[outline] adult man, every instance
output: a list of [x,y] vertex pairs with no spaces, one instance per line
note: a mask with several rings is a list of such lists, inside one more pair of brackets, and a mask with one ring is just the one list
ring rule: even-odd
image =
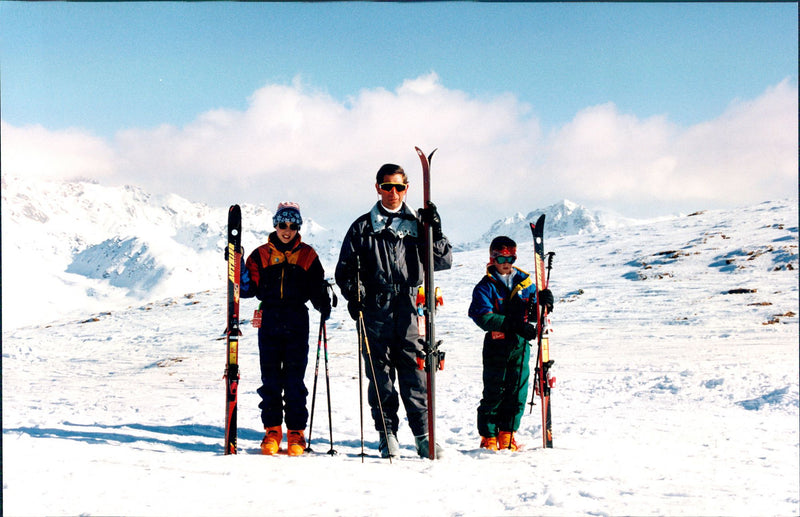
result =
[[[434,270],[450,269],[452,261],[451,245],[442,233],[440,217],[434,204],[419,210],[419,217],[404,202],[409,186],[406,174],[400,166],[386,163],[377,172],[375,188],[381,199],[370,211],[356,219],[345,235],[335,273],[336,281],[348,303],[348,310],[355,321],[362,314],[370,351],[364,350],[364,359],[372,362],[374,369],[365,368],[369,380],[368,399],[376,429],[379,433],[379,449],[382,457],[396,456],[399,452],[397,437],[399,400],[393,381],[398,379],[399,391],[420,456],[429,457],[429,444],[427,432],[427,390],[425,373],[417,367],[417,359],[424,346],[420,336],[415,304],[418,289],[424,278],[422,258],[424,254],[425,243],[421,222],[430,223],[434,236]],[[437,457],[440,448],[435,444]]]

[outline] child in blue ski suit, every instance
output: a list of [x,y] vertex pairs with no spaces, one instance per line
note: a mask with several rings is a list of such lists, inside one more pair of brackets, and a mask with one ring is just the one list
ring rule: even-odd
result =
[[[490,259],[486,274],[475,287],[468,314],[479,327],[486,332],[483,349],[483,396],[477,411],[477,424],[481,439],[480,447],[491,450],[505,449],[518,450],[514,434],[518,430],[525,407],[530,370],[529,366],[530,348],[528,341],[537,337],[536,327],[527,318],[529,302],[537,302],[535,281],[529,274],[513,265],[516,259],[516,243],[508,237],[501,236],[494,239],[490,246]],[[547,289],[541,291],[538,302],[552,311],[553,294]]]

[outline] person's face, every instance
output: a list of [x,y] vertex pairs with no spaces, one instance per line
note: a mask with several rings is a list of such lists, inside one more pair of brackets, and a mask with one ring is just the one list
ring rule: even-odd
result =
[[[403,175],[398,173],[399,174],[385,175],[382,184],[376,184],[376,192],[380,195],[382,204],[387,208],[391,210],[396,210],[401,206],[408,191],[408,184],[403,183]],[[402,185],[406,186],[402,191],[398,191],[399,189],[388,184]],[[388,191],[381,187],[381,185],[389,189]]]
[[278,237],[282,243],[287,244],[295,237],[299,229],[295,223],[280,222],[276,227],[276,232]]

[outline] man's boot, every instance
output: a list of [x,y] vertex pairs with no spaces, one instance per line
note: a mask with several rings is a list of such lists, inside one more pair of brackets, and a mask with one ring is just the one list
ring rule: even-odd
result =
[[399,457],[400,447],[396,435],[391,431],[387,434],[382,431],[379,431],[379,450],[382,458]]
[[[415,436],[416,445],[417,451],[419,456],[425,458],[430,458],[430,447],[428,435],[424,434],[425,435]],[[438,443],[434,445],[435,458],[441,458],[444,451]]]

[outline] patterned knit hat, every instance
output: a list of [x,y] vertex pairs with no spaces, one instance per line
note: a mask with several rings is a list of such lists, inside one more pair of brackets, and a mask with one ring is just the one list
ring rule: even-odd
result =
[[298,204],[293,202],[283,202],[279,204],[275,214],[273,217],[273,226],[277,227],[279,223],[283,222],[294,223],[298,225],[298,227],[302,225],[303,221]]

